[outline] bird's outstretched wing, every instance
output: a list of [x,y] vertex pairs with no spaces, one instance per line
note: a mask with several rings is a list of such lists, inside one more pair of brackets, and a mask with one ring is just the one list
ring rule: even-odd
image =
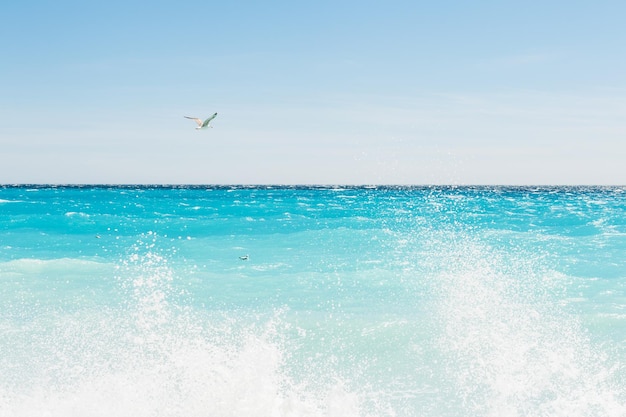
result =
[[197,126],[201,126],[203,125],[203,121],[201,119],[193,117],[184,116],[185,118],[193,120],[199,125]]
[[216,117],[218,113],[217,112],[205,120],[201,123],[201,127],[205,127]]

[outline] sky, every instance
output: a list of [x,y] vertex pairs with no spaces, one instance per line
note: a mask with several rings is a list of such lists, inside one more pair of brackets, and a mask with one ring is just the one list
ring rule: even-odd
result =
[[[124,1],[8,0],[0,4],[0,184],[306,184],[521,185],[626,185],[626,2],[621,0],[435,1],[355,0],[283,1]],[[207,117],[217,111],[213,129],[195,131],[195,123],[182,116]]]

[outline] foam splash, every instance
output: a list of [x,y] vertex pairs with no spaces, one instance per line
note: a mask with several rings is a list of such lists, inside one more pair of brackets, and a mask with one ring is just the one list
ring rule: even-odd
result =
[[176,278],[166,259],[148,246],[138,247],[121,265],[118,272],[122,292],[128,295],[118,306],[69,314],[54,314],[31,325],[27,332],[34,336],[26,360],[16,364],[11,377],[5,376],[0,388],[0,415],[19,417],[40,416],[44,417],[103,416],[129,417],[260,416],[361,416],[359,397],[348,390],[341,380],[335,378],[333,384],[320,387],[293,379],[285,369],[290,359],[283,342],[286,324],[278,311],[256,320],[241,320],[237,317],[194,310],[171,302],[173,296],[172,283]]
[[[276,346],[260,337],[249,335],[238,347],[222,346],[203,340],[179,340],[163,350],[153,345],[151,349],[144,349],[137,346],[127,346],[123,352],[91,352],[99,357],[91,359],[83,351],[71,360],[67,357],[54,365],[50,365],[32,389],[19,392],[2,392],[0,414],[15,416],[136,416],[310,416],[359,415],[354,395],[347,392],[338,384],[324,399],[317,397],[325,394],[302,390],[291,382],[281,371],[282,353]],[[66,375],[54,375],[58,372]]]
[[578,322],[554,303],[554,296],[558,291],[559,276],[553,272],[543,270],[529,258],[499,253],[493,249],[467,239],[460,247],[451,247],[444,257],[455,262],[449,263],[437,276],[439,295],[437,311],[441,323],[440,348],[446,359],[446,369],[452,381],[462,415],[497,417],[547,416],[554,417],[626,416],[626,407],[615,378],[616,366],[609,363],[605,355],[593,346]]

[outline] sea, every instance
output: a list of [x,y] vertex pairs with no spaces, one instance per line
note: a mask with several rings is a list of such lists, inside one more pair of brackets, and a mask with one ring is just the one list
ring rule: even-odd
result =
[[0,185],[0,417],[380,417],[626,417],[626,187],[302,186]]

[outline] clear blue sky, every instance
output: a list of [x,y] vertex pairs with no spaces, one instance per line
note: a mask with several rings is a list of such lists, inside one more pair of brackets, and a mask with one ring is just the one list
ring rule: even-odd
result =
[[[33,1],[2,1],[0,17],[0,183],[128,183],[419,184],[626,184],[626,2],[620,1],[295,1]],[[195,124],[182,116],[205,117],[218,111],[212,130],[195,131]]]

